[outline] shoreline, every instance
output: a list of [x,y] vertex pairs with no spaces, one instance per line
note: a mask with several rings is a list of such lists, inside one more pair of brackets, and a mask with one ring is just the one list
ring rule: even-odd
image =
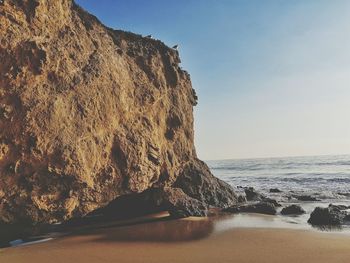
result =
[[[26,262],[33,263],[47,262],[49,257],[51,263],[68,262],[156,262],[241,262],[279,262],[283,259],[285,263],[300,262],[317,263],[330,262],[347,262],[350,257],[350,235],[339,232],[323,232],[315,229],[295,228],[286,228],[276,223],[276,216],[267,216],[248,214],[224,217],[204,218],[193,218],[166,220],[156,220],[163,217],[167,214],[152,215],[155,221],[142,222],[147,218],[143,218],[138,223],[121,226],[101,226],[54,239],[46,242],[34,244],[26,244],[16,247],[5,248],[0,250],[0,261],[15,263]],[[256,223],[256,227],[233,224],[234,220]],[[269,222],[276,227],[259,227],[259,222]]]

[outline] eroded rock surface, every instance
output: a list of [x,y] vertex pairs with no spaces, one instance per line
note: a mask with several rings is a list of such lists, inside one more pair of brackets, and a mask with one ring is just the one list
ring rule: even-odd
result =
[[147,38],[135,34],[107,28],[96,19],[69,0],[48,1],[44,0],[3,0],[0,6],[0,222],[51,223],[85,215],[119,197],[143,192],[149,189],[168,189],[174,186],[179,189],[167,197],[175,205],[195,208],[202,204],[206,207],[211,206],[225,207],[237,202],[232,188],[212,176],[206,165],[197,159],[193,141],[193,119],[192,108],[198,102],[188,73],[179,67],[180,60],[178,52],[168,47],[160,41]]

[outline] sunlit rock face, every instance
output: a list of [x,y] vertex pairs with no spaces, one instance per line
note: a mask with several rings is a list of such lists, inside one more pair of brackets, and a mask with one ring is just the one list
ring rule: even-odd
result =
[[[151,188],[161,189],[171,187],[176,181],[177,187],[183,189],[184,194],[205,204],[225,207],[235,202],[236,198],[231,188],[212,176],[206,165],[197,160],[193,140],[193,118],[192,109],[197,101],[188,73],[179,67],[180,59],[177,51],[168,47],[162,42],[131,33],[109,29],[70,0],[2,0],[0,4],[0,222],[51,223],[85,215],[121,196],[143,192]],[[186,179],[192,186],[182,187],[181,178]],[[196,180],[189,180],[192,173],[196,175]]]

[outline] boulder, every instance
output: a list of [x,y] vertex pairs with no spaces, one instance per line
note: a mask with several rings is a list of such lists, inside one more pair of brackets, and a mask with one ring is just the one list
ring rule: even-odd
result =
[[106,27],[99,20],[82,9],[71,0],[46,1],[42,0],[5,0],[0,8],[0,222],[34,224],[54,223],[82,217],[124,196],[136,196],[148,191],[160,191],[158,203],[175,215],[205,215],[208,206],[227,207],[235,204],[237,198],[231,186],[214,177],[204,163],[197,159],[194,143],[193,108],[197,103],[197,96],[191,84],[190,75],[181,68],[179,53],[160,41],[132,33]]
[[305,213],[305,211],[301,206],[293,204],[294,205],[292,205],[285,207],[281,210],[281,214],[284,215],[300,215]]
[[335,226],[343,224],[345,218],[347,214],[345,212],[335,208],[329,207],[326,208],[316,207],[313,212],[312,212],[308,221],[308,223],[313,224],[311,225],[326,226]]
[[226,208],[231,206],[237,203],[237,196],[231,186],[215,177],[211,173],[207,165],[202,161],[195,159],[195,160],[185,165],[183,169],[180,171],[179,175],[173,185],[172,187],[181,188],[185,194],[191,197],[201,201],[213,207],[222,208]]

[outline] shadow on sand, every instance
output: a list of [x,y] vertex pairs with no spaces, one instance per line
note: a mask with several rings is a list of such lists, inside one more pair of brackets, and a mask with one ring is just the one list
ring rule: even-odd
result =
[[[85,233],[87,235],[96,236],[95,241],[128,242],[182,242],[198,240],[208,237],[214,231],[214,222],[208,218],[198,219],[177,219],[166,219],[168,220],[161,219],[151,222],[140,222],[139,224],[117,227],[106,226],[108,227],[100,227]],[[85,235],[82,231],[79,235]]]
[[107,241],[154,242],[180,242],[196,240],[204,238],[210,235],[214,229],[214,222],[209,218],[198,218],[176,219],[169,216],[166,211],[161,213],[127,219],[119,219],[107,218],[103,216],[92,217],[73,221],[66,224],[38,228],[16,225],[0,227],[0,247],[16,246],[60,236],[91,236],[97,241]]

